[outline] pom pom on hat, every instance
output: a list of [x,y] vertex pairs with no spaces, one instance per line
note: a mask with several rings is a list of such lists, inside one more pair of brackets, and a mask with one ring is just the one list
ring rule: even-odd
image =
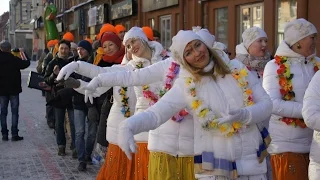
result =
[[101,37],[103,34],[103,33],[107,32],[111,32],[116,34],[117,33],[115,27],[112,25],[108,23],[106,24],[104,24],[101,28],[99,34],[97,35],[97,39],[101,39]]
[[87,37],[88,38],[83,39],[89,42],[91,44],[93,44],[93,40]]
[[153,41],[154,39],[152,27],[151,29],[149,26],[144,26],[146,27],[142,27],[143,32],[144,32],[148,39],[148,40]]
[[218,49],[222,51],[226,51],[227,49],[226,45],[220,42],[218,42],[216,41],[213,46],[213,48]]
[[101,40],[101,44],[102,46],[104,42],[107,41],[111,41],[115,43],[120,49],[121,47],[121,41],[119,37],[115,34],[111,32],[105,32],[102,36]]
[[189,43],[194,40],[199,40],[203,42],[204,42],[201,37],[194,32],[190,30],[180,30],[172,39],[172,45],[170,46],[170,50],[173,54],[173,58],[178,61],[182,64],[184,64],[183,55],[184,50],[188,43]]
[[258,27],[251,27],[253,28],[249,28],[245,30],[242,34],[243,43],[246,48],[247,50],[251,44],[258,39],[263,37],[267,38],[267,33],[266,35],[265,31]]
[[86,40],[83,40],[78,43],[78,47],[81,47],[87,50],[89,54],[90,54],[92,50],[92,46],[90,42]]
[[74,42],[74,37],[72,33],[70,32],[66,32],[63,36],[62,40],[63,39],[71,42]]
[[126,31],[126,29],[123,25],[119,24],[115,26],[116,32],[116,34],[118,34],[122,31]]
[[193,27],[193,32],[194,32],[201,37],[208,47],[213,47],[215,40],[215,36],[214,36],[206,29],[201,29],[201,27],[197,26],[198,27]]
[[316,28],[313,24],[306,20],[302,18],[299,19],[293,20],[291,22],[287,23],[284,29],[284,40],[290,47],[302,39],[310,35],[318,33]]
[[47,46],[48,50],[49,49],[53,47],[60,42],[58,41],[60,40],[55,39],[53,40],[48,41]]
[[145,34],[141,28],[137,27],[132,27],[125,35],[123,39],[123,44],[125,45],[127,41],[128,40],[132,38],[135,38],[140,39],[146,42],[148,42],[147,36]]

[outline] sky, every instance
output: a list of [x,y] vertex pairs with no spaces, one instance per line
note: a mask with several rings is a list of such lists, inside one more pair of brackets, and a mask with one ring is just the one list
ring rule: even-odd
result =
[[4,12],[9,11],[9,1],[11,0],[1,0],[0,13],[1,16]]

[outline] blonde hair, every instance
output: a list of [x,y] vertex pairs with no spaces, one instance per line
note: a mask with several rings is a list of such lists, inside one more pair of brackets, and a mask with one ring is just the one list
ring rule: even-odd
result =
[[203,68],[198,68],[191,66],[183,57],[183,66],[194,76],[195,80],[196,81],[200,81],[202,76],[211,76],[214,80],[216,79],[216,75],[219,75],[223,77],[226,75],[231,73],[230,69],[219,54],[214,49],[207,47],[208,51],[209,51],[210,61],[214,61],[214,65],[212,69],[211,70],[207,72],[203,72]]

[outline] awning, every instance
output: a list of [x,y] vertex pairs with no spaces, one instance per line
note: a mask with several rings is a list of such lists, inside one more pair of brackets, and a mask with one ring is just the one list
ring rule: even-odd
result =
[[64,14],[63,13],[61,14],[56,15],[56,18],[62,17]]

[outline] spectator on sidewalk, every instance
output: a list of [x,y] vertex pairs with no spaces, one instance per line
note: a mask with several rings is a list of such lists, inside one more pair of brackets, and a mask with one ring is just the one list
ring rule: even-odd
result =
[[[55,109],[55,123],[56,137],[58,148],[58,156],[65,156],[66,139],[65,132],[64,124],[65,120],[65,113],[67,110],[70,122],[72,140],[71,147],[74,149],[75,132],[74,129],[74,112],[72,106],[72,101],[71,97],[65,98],[61,98],[65,92],[63,87],[57,86],[57,82],[55,80],[61,68],[72,61],[74,61],[74,57],[70,55],[70,46],[71,48],[70,42],[65,40],[61,40],[58,45],[59,49],[56,57],[48,64],[44,77],[46,83],[52,87],[52,92],[54,97],[51,103],[49,101],[48,104],[54,105]],[[73,151],[73,155],[77,153],[74,150]]]
[[11,127],[12,141],[16,141],[23,140],[23,137],[18,135],[19,103],[19,95],[22,91],[21,82],[21,74],[20,70],[29,67],[30,63],[30,60],[23,60],[19,58],[14,56],[11,52],[11,44],[7,41],[2,41],[0,44],[1,53],[0,51],[0,81],[1,83],[0,94],[1,116],[0,114],[1,124],[2,140],[8,141],[8,134],[9,130],[7,128],[7,123],[8,105],[10,101],[12,116],[12,125]]

